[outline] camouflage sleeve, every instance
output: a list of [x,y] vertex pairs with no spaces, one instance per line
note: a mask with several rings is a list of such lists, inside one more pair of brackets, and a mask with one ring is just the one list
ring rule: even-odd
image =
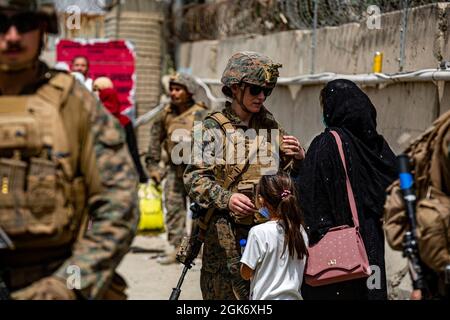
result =
[[166,137],[166,132],[164,126],[164,118],[163,114],[160,114],[153,124],[150,131],[150,140],[147,154],[146,155],[145,159],[149,172],[153,169],[158,167],[158,165],[161,160],[161,146]]
[[[71,266],[75,266],[79,268],[81,275],[81,284],[79,292],[83,297],[90,299],[101,298],[111,281],[114,271],[129,248],[136,232],[139,215],[136,207],[137,199],[137,176],[130,157],[125,145],[124,133],[118,122],[103,108],[101,104],[97,103],[96,107],[92,108],[90,125],[87,130],[86,139],[82,145],[81,158],[81,170],[86,179],[86,184],[88,191],[88,209],[92,224],[85,234],[76,241],[73,248],[72,255],[57,271],[55,275],[66,280],[70,277],[67,273]],[[94,157],[94,166],[83,165],[83,159],[88,159]]]
[[[227,209],[229,200],[232,194],[232,193],[222,187],[216,174],[218,172],[224,172],[224,165],[212,163],[209,164],[202,160],[204,155],[205,155],[206,149],[211,142],[203,142],[202,138],[206,130],[212,129],[222,133],[222,131],[218,123],[213,120],[208,118],[202,122],[202,130],[193,130],[194,152],[199,152],[202,154],[193,154],[194,158],[191,164],[188,165],[184,173],[183,180],[189,197],[201,206],[205,208],[215,207],[221,209]],[[200,157],[202,157],[200,162],[195,159]]]

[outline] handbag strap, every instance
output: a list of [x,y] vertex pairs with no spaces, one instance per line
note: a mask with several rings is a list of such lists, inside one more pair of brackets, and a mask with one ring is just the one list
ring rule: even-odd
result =
[[346,177],[346,187],[351,211],[354,224],[354,225],[358,230],[359,228],[359,221],[356,204],[352,187],[349,178],[346,165],[345,156],[342,145],[342,141],[339,135],[336,131],[331,130],[330,132],[334,137],[336,141],[338,148],[340,156],[344,169]]

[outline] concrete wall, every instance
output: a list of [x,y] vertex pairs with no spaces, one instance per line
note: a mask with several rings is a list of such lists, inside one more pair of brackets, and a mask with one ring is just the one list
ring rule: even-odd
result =
[[[154,6],[153,1],[129,1],[117,12],[117,7],[106,15],[105,22],[105,30],[107,38],[127,39],[135,45],[136,55],[136,118],[150,111],[159,101],[160,95],[162,44],[162,32],[161,28],[163,17],[161,10]],[[150,137],[150,130],[151,124],[149,123],[138,128],[137,133],[138,147],[141,155],[147,151]]]
[[[319,29],[317,35],[317,48],[314,56],[315,73],[326,72],[333,72],[345,74],[371,73],[374,52],[379,51],[384,53],[383,73],[399,73],[401,12],[393,12],[381,16],[381,30],[369,30],[365,23],[353,23],[337,27],[330,27]],[[237,51],[250,50],[261,52],[282,63],[281,77],[310,74],[312,61],[311,48],[312,32],[296,30],[263,36],[236,37],[218,41],[205,41],[182,44],[178,52],[178,67],[190,69],[197,77],[219,79],[230,56]],[[401,152],[408,142],[429,126],[436,117],[450,109],[450,83],[415,82],[363,87],[377,108],[379,133],[383,134],[395,152]],[[406,58],[404,62],[404,71],[412,71],[427,68],[436,68],[442,60],[450,59],[450,43],[447,29],[450,10],[450,3],[440,3],[412,9],[409,14],[406,38]],[[268,107],[285,128],[296,136],[307,146],[317,134],[323,130],[319,102],[319,93],[322,86],[278,86],[266,103]],[[406,263],[399,252],[393,252],[387,248],[387,268],[390,285],[395,283],[396,289],[391,291],[391,298],[406,298],[411,286],[407,275],[401,283],[396,277]],[[217,87],[212,90],[218,95],[220,91]]]
[[[315,53],[315,73],[326,72],[333,72],[345,74],[371,73],[374,52],[380,51],[384,54],[383,73],[395,73],[399,71],[401,12],[393,12],[381,16],[381,30],[368,30],[366,23],[352,23],[337,27],[328,27],[319,29],[317,35],[317,47]],[[280,71],[281,78],[311,73],[311,45],[312,31],[296,30],[261,36],[234,37],[219,41],[204,41],[181,44],[178,53],[178,67],[190,69],[197,77],[219,79],[230,56],[237,51],[248,50],[261,52],[282,63],[283,67]],[[379,129],[398,153],[408,141],[426,128],[439,113],[450,109],[449,100],[445,98],[450,94],[447,84],[443,89],[444,98],[438,99],[437,87],[432,83],[398,83],[387,86],[379,86],[363,88],[369,95],[377,108]],[[450,7],[450,3],[440,3],[411,9],[409,14],[406,41],[406,55],[404,72],[427,68],[436,68],[441,60],[450,59],[450,43],[447,30]],[[318,97],[321,86],[305,86],[299,89],[294,86],[278,86],[266,104],[277,115],[284,127],[304,141],[309,142],[322,128]]]

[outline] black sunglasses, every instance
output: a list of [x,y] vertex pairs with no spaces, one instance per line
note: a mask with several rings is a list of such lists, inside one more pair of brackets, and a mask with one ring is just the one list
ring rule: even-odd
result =
[[42,22],[42,18],[38,14],[31,12],[22,12],[12,16],[8,16],[4,14],[0,13],[0,34],[5,34],[14,25],[19,33],[26,33],[38,29]]
[[251,95],[256,96],[260,94],[262,92],[264,93],[265,97],[267,97],[271,95],[273,89],[271,88],[267,88],[260,86],[249,84],[247,84],[245,85],[249,87],[249,91]]

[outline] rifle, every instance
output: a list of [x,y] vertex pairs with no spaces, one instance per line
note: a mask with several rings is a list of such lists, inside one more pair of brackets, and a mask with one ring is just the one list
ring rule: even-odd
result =
[[185,237],[182,242],[176,258],[180,263],[184,264],[184,268],[176,286],[172,291],[169,300],[178,300],[181,292],[181,288],[186,274],[188,270],[192,268],[195,264],[194,262],[199,253],[205,238],[206,228],[207,223],[204,222],[203,219],[210,219],[210,215],[206,214],[207,209],[201,208],[198,204],[193,202],[190,207],[192,214],[193,219],[197,219],[200,221],[195,221],[194,227],[192,233],[191,237]]
[[404,246],[403,255],[408,259],[409,271],[414,289],[418,289],[422,291],[424,297],[430,297],[430,292],[424,274],[424,267],[420,259],[416,233],[416,196],[414,188],[414,179],[410,167],[410,159],[407,155],[403,154],[397,157],[400,182],[400,187],[402,192],[409,224],[409,230],[405,233],[403,245]]
[[[13,250],[14,248],[14,244],[0,226],[0,250],[4,250],[6,249]],[[0,265],[0,300],[11,300],[11,298],[9,290],[6,285],[2,277],[3,271],[3,270]]]

